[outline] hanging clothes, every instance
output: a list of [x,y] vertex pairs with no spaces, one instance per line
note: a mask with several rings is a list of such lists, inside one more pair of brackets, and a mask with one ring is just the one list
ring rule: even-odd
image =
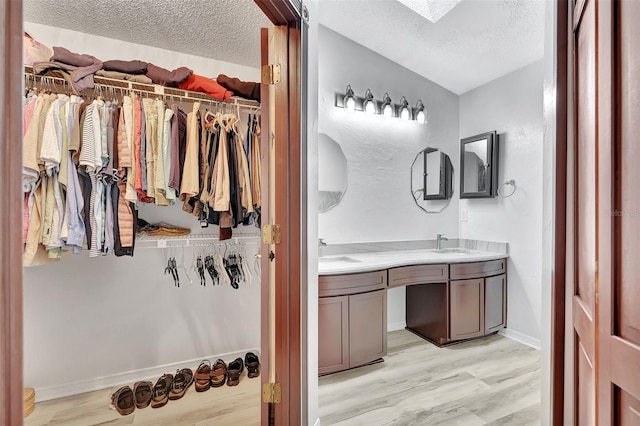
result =
[[167,106],[161,99],[141,98],[132,93],[121,97],[122,103],[109,99],[86,100],[79,96],[62,94],[28,93],[23,104],[23,218],[24,266],[31,266],[57,261],[66,253],[79,253],[85,248],[92,259],[101,255],[134,256],[138,204],[142,202],[168,206],[180,198],[184,209],[198,218],[202,226],[219,225],[221,239],[231,238],[233,227],[250,224],[259,210],[259,188],[254,187],[260,172],[260,153],[256,142],[258,129],[256,117],[250,117],[245,134],[237,114],[215,113],[201,109],[201,102],[194,102],[188,115],[176,105]]

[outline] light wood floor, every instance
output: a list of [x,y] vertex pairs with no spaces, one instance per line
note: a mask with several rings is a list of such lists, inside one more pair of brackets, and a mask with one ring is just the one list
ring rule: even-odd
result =
[[[444,348],[439,348],[402,329],[389,333],[388,352],[385,362],[323,377],[319,379],[320,413],[322,426],[335,424],[376,426],[381,425],[461,425],[465,426],[496,425],[539,425],[540,406],[540,352],[506,338],[496,335]],[[183,398],[158,409],[146,408],[124,417],[109,409],[110,396],[114,388],[36,404],[36,410],[25,421],[25,426],[55,425],[74,426],[108,425],[191,426],[226,425],[259,425],[260,379],[247,379],[245,372],[239,386],[215,388],[203,393],[196,393],[192,387]]]
[[135,410],[132,415],[122,416],[109,408],[111,395],[116,389],[108,389],[36,404],[35,410],[25,421],[25,426],[55,425],[74,426],[113,425],[193,426],[260,425],[260,378],[248,379],[245,371],[238,386],[230,387],[225,385],[219,388],[213,388],[198,394],[192,385],[181,400],[171,401],[163,407],[154,409],[150,407],[140,410]]
[[455,425],[471,426],[490,425],[540,425],[540,395],[541,363],[540,352],[501,336],[495,335],[445,348],[439,348],[405,330],[389,332],[388,353],[384,362],[322,377],[319,381],[319,403],[322,426],[333,425]]

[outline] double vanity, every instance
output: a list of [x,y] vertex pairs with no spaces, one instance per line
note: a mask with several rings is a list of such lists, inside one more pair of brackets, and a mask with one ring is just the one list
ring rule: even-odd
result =
[[320,257],[319,265],[319,374],[325,374],[357,367],[381,359],[387,353],[387,291],[392,288],[406,286],[406,329],[439,346],[494,333],[504,327],[506,322],[506,283],[507,254],[505,250],[493,251],[457,247],[441,249],[392,250],[343,254]]

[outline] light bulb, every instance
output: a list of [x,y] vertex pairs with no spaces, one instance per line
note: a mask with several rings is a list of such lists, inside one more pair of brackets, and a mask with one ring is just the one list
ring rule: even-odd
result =
[[426,116],[423,110],[420,111],[419,110],[416,116],[416,120],[421,123],[425,123],[426,121]]
[[346,109],[350,111],[354,111],[355,109],[355,99],[352,97],[348,97],[346,101]]
[[409,119],[409,111],[407,107],[403,107],[400,114],[401,119],[405,121]]
[[391,105],[388,104],[384,106],[383,113],[384,117],[389,118],[393,117],[392,116],[392,109]]
[[368,101],[365,106],[365,112],[370,115],[376,114],[375,113],[375,106],[374,102],[370,101]]

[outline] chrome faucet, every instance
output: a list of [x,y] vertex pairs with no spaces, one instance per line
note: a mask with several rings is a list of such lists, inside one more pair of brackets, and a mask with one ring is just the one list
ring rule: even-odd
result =
[[324,240],[323,238],[319,238],[318,241],[318,256],[321,257],[323,256],[323,247],[327,246],[327,244]]
[[436,247],[437,250],[441,250],[441,245],[442,241],[448,241],[448,239],[444,237],[444,234],[437,234]]

